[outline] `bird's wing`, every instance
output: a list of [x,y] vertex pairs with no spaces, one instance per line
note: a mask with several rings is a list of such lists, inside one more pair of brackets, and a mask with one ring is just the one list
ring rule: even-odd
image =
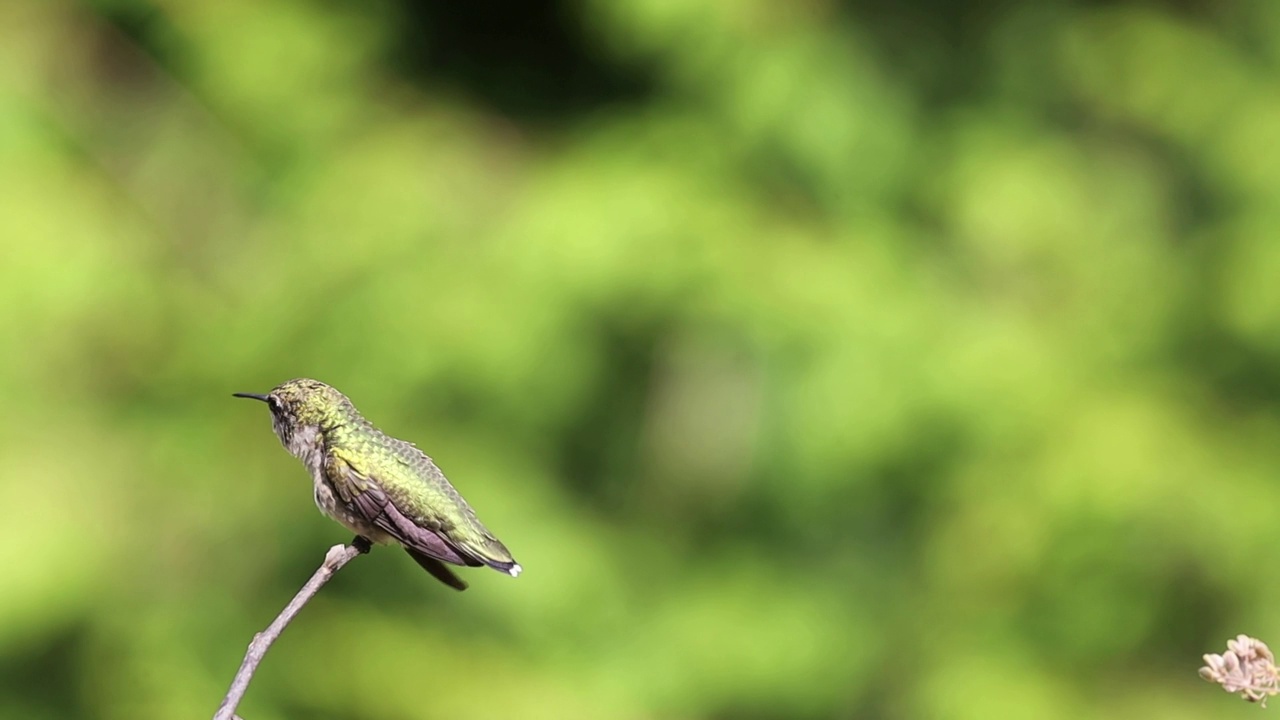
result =
[[422,564],[417,555],[458,565],[479,566],[481,561],[464,552],[435,528],[420,526],[407,516],[386,493],[354,454],[346,452],[341,448],[333,447],[327,450],[325,471],[340,498],[371,524],[385,532],[402,545]]
[[[474,512],[431,459],[410,443],[393,439],[399,452],[394,455],[395,460],[417,476],[430,478],[433,491],[440,495],[440,500],[455,509],[447,517],[415,514],[411,517],[416,523],[432,528],[455,550],[467,559],[467,565],[484,565],[512,575],[518,575],[521,569],[505,546],[479,521]],[[401,486],[387,489],[392,503],[412,508],[413,495],[412,489]]]

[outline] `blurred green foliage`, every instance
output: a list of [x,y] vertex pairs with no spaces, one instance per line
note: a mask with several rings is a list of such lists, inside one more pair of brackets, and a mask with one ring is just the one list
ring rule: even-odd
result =
[[344,569],[273,648],[240,710],[246,720],[461,718],[915,718],[940,720],[1218,717],[1257,712],[1197,679],[1198,658],[1238,632],[1280,638],[1280,582],[1270,570],[1280,534],[1280,160],[1280,5],[1269,0],[1015,3],[592,0],[530,4],[204,0],[11,1],[0,4],[0,453],[7,540],[0,580],[0,717],[166,720],[212,715],[248,643],[346,533],[315,511],[304,471],[277,446],[264,411],[229,397],[309,375],[341,387],[378,425],[430,451],[527,569],[519,580],[470,571],[471,591],[454,595],[397,552],[379,550]]

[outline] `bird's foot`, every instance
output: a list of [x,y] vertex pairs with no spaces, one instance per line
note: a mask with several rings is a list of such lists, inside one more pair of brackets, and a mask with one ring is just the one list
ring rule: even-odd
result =
[[357,535],[350,544],[355,548],[361,553],[366,554],[370,552],[372,545],[371,541],[367,538],[363,536]]

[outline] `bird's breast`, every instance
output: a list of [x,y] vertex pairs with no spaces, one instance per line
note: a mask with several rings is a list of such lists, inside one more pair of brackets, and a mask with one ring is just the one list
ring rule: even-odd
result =
[[323,473],[324,457],[323,439],[321,436],[319,428],[315,426],[304,426],[295,430],[289,438],[287,444],[287,449],[295,456],[301,460],[313,478],[317,478]]

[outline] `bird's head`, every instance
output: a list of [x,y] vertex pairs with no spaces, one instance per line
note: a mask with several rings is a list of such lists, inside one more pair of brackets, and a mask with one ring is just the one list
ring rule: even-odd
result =
[[272,414],[273,428],[283,444],[292,450],[300,435],[311,436],[331,423],[344,408],[350,407],[350,402],[341,392],[326,384],[309,378],[298,378],[282,383],[267,394],[243,393],[234,393],[234,396],[259,400],[267,404]]

